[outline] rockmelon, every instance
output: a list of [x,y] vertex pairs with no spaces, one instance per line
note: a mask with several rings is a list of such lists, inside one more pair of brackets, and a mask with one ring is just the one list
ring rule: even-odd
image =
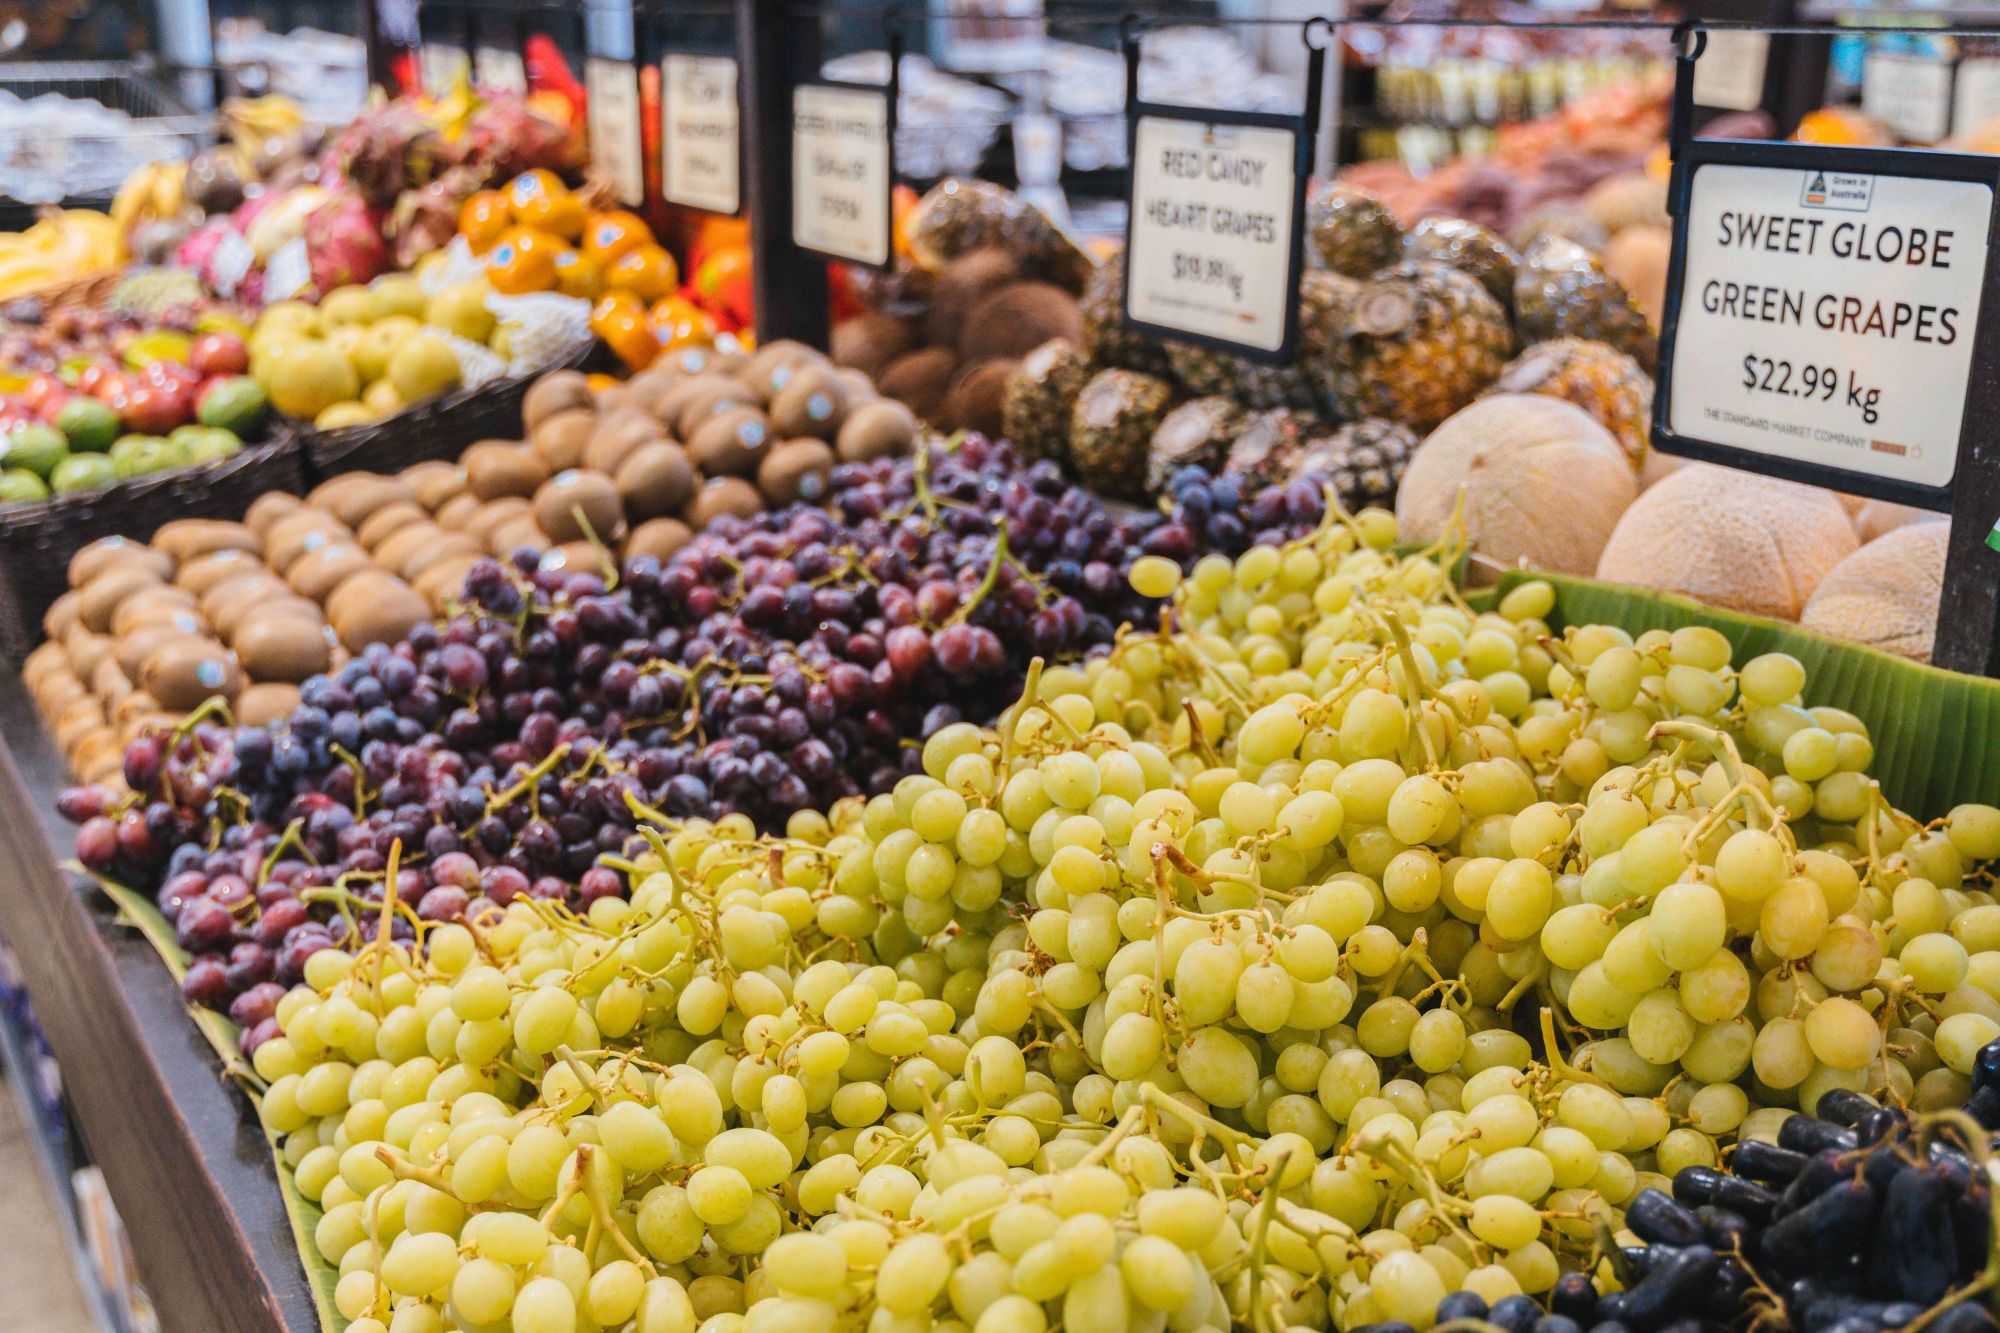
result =
[[1667,227],[1633,226],[1620,231],[1607,242],[1602,254],[1604,269],[1630,293],[1654,328],[1659,329],[1662,320],[1672,243],[1672,233]]
[[1800,626],[1920,661],[1930,661],[1939,611],[1950,525],[1940,517],[1904,524],[1863,545],[1832,569],[1816,588],[1800,616]]
[[1892,502],[1872,499],[1864,500],[1849,512],[1861,543],[1869,543],[1892,530],[1909,524],[1937,520],[1943,516],[1935,511],[1914,508]]
[[1690,463],[1647,489],[1619,520],[1596,568],[1597,578],[1688,596],[1724,608],[1794,621],[1822,578],[1859,545],[1843,505],[1831,491],[1712,465]]
[[1520,566],[1576,574],[1589,574],[1616,522],[1637,494],[1637,482],[1625,452],[1613,436],[1590,415],[1567,401],[1533,394],[1491,396],[1472,403],[1440,424],[1414,452],[1398,492],[1397,516],[1406,539],[1426,543],[1448,529],[1461,496],[1473,560],[1468,573],[1473,582],[1492,582],[1503,570]]

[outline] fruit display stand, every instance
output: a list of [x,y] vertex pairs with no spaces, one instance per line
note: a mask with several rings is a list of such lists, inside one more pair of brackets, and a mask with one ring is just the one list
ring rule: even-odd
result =
[[125,1222],[146,1288],[165,1328],[204,1328],[239,1333],[305,1333],[320,1326],[263,1129],[186,1010],[172,976],[145,937],[128,927],[68,858],[69,834],[53,803],[67,780],[62,756],[44,731],[16,673],[0,668],[0,932],[12,943],[50,1045],[64,1071],[70,1110]]

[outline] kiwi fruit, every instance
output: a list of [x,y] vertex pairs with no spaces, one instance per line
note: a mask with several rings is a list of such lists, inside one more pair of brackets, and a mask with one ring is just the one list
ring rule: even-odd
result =
[[135,562],[109,568],[79,590],[78,619],[91,630],[101,633],[110,630],[113,614],[127,597],[145,588],[161,585],[161,577],[155,569]]
[[737,407],[724,410],[709,418],[688,439],[689,458],[703,474],[712,477],[720,474],[737,475],[752,472],[772,442],[771,425],[763,413],[752,407]]
[[572,469],[559,474],[538,490],[533,502],[533,510],[538,526],[556,543],[588,541],[593,533],[599,541],[613,541],[623,515],[622,499],[611,478],[599,472]]
[[327,604],[328,620],[334,622],[352,618],[377,597],[395,598],[409,586],[405,581],[385,570],[374,569],[364,572],[349,580],[330,597]]
[[412,586],[438,613],[443,613],[450,601],[458,599],[463,592],[465,578],[473,566],[486,556],[483,550],[471,554],[461,553],[450,555],[438,561],[410,580]]
[[737,375],[738,380],[747,385],[764,403],[769,404],[785,391],[800,374],[813,369],[831,369],[831,364],[825,355],[803,344],[788,340],[781,340],[756,351]]
[[197,556],[181,564],[174,579],[175,585],[192,593],[198,598],[210,588],[246,573],[267,573],[267,568],[259,558],[240,550],[228,549]]
[[624,557],[629,560],[641,555],[648,555],[663,562],[691,541],[694,534],[685,522],[673,517],[659,517],[636,524],[625,543]]
[[327,669],[330,662],[330,645],[320,626],[297,615],[256,616],[245,622],[231,642],[243,669],[251,679],[300,682]]
[[841,460],[859,462],[882,457],[906,454],[916,445],[920,427],[909,405],[887,398],[859,406],[848,414],[835,441],[836,451]]
[[624,386],[619,405],[646,412],[660,421],[659,405],[664,398],[685,376],[677,371],[661,366],[656,366],[635,374]]
[[76,622],[78,613],[79,594],[73,589],[58,596],[43,614],[42,621],[45,638],[52,640],[59,640],[68,627]]
[[487,539],[487,550],[497,558],[508,559],[518,548],[527,547],[538,551],[546,550],[550,543],[532,516],[524,514],[503,523],[494,529]]
[[397,501],[410,501],[414,498],[397,478],[370,473],[349,473],[325,482],[308,497],[310,501],[327,509],[350,527],[356,527],[378,510]]
[[837,369],[836,374],[844,387],[847,406],[850,410],[860,404],[877,400],[881,397],[874,380],[868,375],[854,369]]
[[438,476],[454,476],[457,471],[455,462],[438,459],[427,459],[408,465],[396,473],[395,477],[419,503],[424,503],[422,493],[426,485],[434,484]]
[[579,466],[596,427],[597,418],[594,412],[570,408],[539,421],[529,435],[528,443],[547,468],[556,473]]
[[352,539],[351,529],[327,512],[312,508],[302,508],[276,521],[272,528],[266,555],[267,563],[281,574],[300,558],[328,544]]
[[918,331],[913,321],[899,316],[871,311],[846,320],[833,329],[831,340],[832,359],[838,367],[856,369],[869,378],[878,377],[890,362],[914,349],[918,343]]
[[44,642],[28,653],[21,666],[21,678],[32,694],[36,691],[40,683],[50,672],[63,666],[66,661],[66,653],[59,642]]
[[1084,331],[1080,304],[1072,293],[1048,283],[1020,281],[985,296],[969,312],[954,342],[962,362],[975,363],[998,357],[1017,358],[1055,337],[1080,342]]
[[463,524],[462,530],[477,541],[485,542],[498,527],[509,521],[530,515],[532,506],[528,499],[520,497],[506,497],[485,504]]
[[740,380],[722,376],[710,377],[704,376],[700,387],[683,401],[676,419],[675,437],[691,443],[694,434],[717,415],[739,408],[759,409],[762,402],[759,396]]
[[429,604],[408,585],[396,580],[370,589],[370,596],[358,605],[342,606],[343,614],[332,621],[341,642],[350,652],[359,653],[371,642],[394,642],[406,636],[411,629],[430,618]]
[[113,635],[92,632],[80,624],[72,628],[65,641],[65,648],[69,655],[72,669],[80,676],[87,679],[101,662],[109,656],[117,641]]
[[392,568],[395,573],[407,581],[412,581],[437,564],[456,557],[482,555],[483,550],[477,541],[464,533],[437,533],[431,541],[423,545]]
[[358,573],[376,567],[367,553],[355,545],[343,542],[323,547],[295,563],[286,574],[287,584],[294,592],[322,603],[344,582]]
[[764,503],[756,487],[739,477],[717,476],[709,478],[691,501],[684,516],[687,524],[698,531],[723,514],[732,514],[746,519],[763,511]]
[[978,305],[991,294],[1019,282],[1022,276],[1020,261],[1011,251],[998,247],[983,247],[969,251],[948,262],[938,273],[923,320],[923,334],[927,343],[949,347],[955,346]]
[[191,633],[169,623],[149,623],[119,637],[112,656],[127,679],[136,678],[144,662],[156,648],[173,639],[206,637],[197,633]]
[[234,637],[249,620],[258,618],[284,616],[307,620],[316,625],[324,625],[324,614],[318,604],[287,592],[280,595],[268,595],[241,601],[220,612],[212,623],[215,631],[226,642],[234,643]]
[[52,673],[44,683],[37,696],[37,700],[44,714],[54,713],[73,700],[87,695],[87,686],[66,668],[60,672]]
[[233,712],[239,726],[266,727],[284,721],[300,703],[300,692],[295,684],[277,682],[260,682],[242,690],[233,706]]
[[639,448],[626,458],[616,474],[615,483],[628,521],[639,522],[678,513],[692,496],[699,479],[684,450],[677,444],[660,441]]
[[817,503],[825,495],[836,458],[833,449],[821,439],[801,437],[784,442],[770,451],[759,466],[756,479],[759,488],[771,506],[779,506],[798,501]]
[[829,365],[797,367],[790,381],[771,403],[770,412],[772,424],[780,435],[787,438],[803,436],[830,438],[836,433],[846,406],[844,386],[836,370]]
[[463,469],[451,464],[440,471],[426,473],[420,479],[408,480],[409,476],[415,469],[406,469],[403,476],[419,504],[434,514],[455,498],[465,493],[468,483]]
[[215,695],[232,700],[243,686],[242,671],[235,658],[219,643],[212,640],[175,640],[158,647],[142,664],[137,684],[163,707],[173,710],[191,710]]
[[137,723],[147,718],[160,715],[163,711],[162,705],[141,687],[119,702],[111,711],[113,723],[122,730],[129,731]]
[[152,546],[167,553],[178,562],[184,562],[208,553],[226,550],[234,550],[261,555],[263,546],[258,534],[244,524],[217,520],[185,519],[166,523],[153,535]]
[[529,497],[549,477],[549,469],[533,451],[524,445],[501,441],[482,441],[472,446],[463,456],[469,491],[483,501],[509,496]]
[[167,552],[128,539],[114,536],[96,540],[79,549],[71,559],[67,570],[68,582],[72,588],[80,588],[101,573],[116,564],[134,562],[151,567],[163,580],[173,573],[174,560]]
[[[127,632],[131,626],[150,620],[157,620],[176,613],[193,613],[198,603],[197,595],[186,588],[161,584],[143,588],[124,599],[113,613],[110,624],[110,633],[119,634]],[[254,572],[266,578],[272,577],[260,566]],[[68,631],[66,627],[63,632],[52,637],[65,637]]]
[[961,371],[948,395],[943,411],[945,419],[955,430],[979,431],[991,439],[1000,439],[1003,433],[1002,402],[1008,378],[1018,362],[1010,358],[995,358],[967,367]]
[[959,360],[951,349],[940,347],[931,347],[904,356],[892,363],[883,374],[879,386],[882,394],[905,402],[918,416],[928,420],[937,420]]
[[116,735],[107,731],[90,733],[81,740],[69,758],[72,769],[83,783],[95,785],[121,781],[124,745]]
[[413,523],[431,523],[430,514],[420,505],[413,501],[398,501],[377,510],[356,528],[356,538],[364,548],[372,551],[397,531]]
[[522,416],[525,429],[532,431],[543,421],[560,412],[581,408],[594,409],[595,398],[586,375],[574,370],[557,370],[544,375],[528,388],[522,402]]
[[467,491],[462,491],[447,499],[433,514],[438,525],[450,530],[462,529],[479,512],[484,508],[484,503]]
[[[615,559],[599,548],[586,541],[572,541],[553,546],[542,556],[539,568],[546,570],[564,570],[605,575],[615,572]],[[607,566],[607,560],[614,561],[612,566]]]
[[302,502],[298,497],[283,491],[269,491],[260,495],[246,510],[243,521],[245,525],[261,536],[267,533],[271,525],[279,518],[299,508]]
[[[71,701],[54,720],[53,732],[59,748],[67,755],[77,748],[84,736],[92,732],[108,729],[104,708],[97,698],[87,696]],[[101,687],[94,676],[92,683],[92,693],[105,698],[120,699],[131,692],[131,683],[116,671],[115,664],[108,664],[123,686],[122,690],[117,689],[115,683],[108,680]]]
[[642,445],[659,439],[662,435],[662,427],[651,415],[634,409],[621,409],[617,412],[600,417],[583,454],[583,465],[595,471],[612,475],[625,458]]
[[296,597],[282,580],[265,569],[259,568],[213,585],[203,595],[200,614],[214,626],[235,607],[257,605],[272,599]]
[[[373,553],[375,564],[386,570],[397,570],[406,562],[420,554],[425,548],[445,538],[448,531],[433,524],[413,524],[397,532],[387,539]],[[465,538],[463,532],[451,534]],[[477,538],[467,538],[477,544]]]

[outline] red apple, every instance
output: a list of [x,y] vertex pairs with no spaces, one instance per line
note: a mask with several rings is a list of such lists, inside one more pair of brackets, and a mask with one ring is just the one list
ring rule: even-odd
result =
[[127,427],[135,433],[150,435],[165,435],[176,427],[188,423],[191,410],[186,400],[172,389],[141,381],[130,389],[123,407],[118,409]]
[[39,397],[33,404],[31,409],[36,418],[44,422],[53,423],[64,408],[78,394],[64,386],[59,386],[57,391],[47,393]]
[[79,372],[77,386],[79,390],[101,399],[106,397],[107,387],[123,388],[125,379],[123,372],[111,365],[103,363],[93,363]]
[[30,376],[20,391],[20,396],[30,411],[38,411],[44,399],[54,395],[67,395],[68,389],[56,375],[46,372],[38,372]]
[[250,362],[246,342],[236,334],[225,332],[212,332],[196,336],[191,345],[187,364],[204,377],[221,375],[230,376],[245,373]]

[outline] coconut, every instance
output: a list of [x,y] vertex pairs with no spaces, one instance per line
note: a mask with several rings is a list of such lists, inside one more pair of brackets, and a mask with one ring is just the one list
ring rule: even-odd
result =
[[1617,520],[1638,493],[1633,470],[1619,442],[1592,416],[1567,401],[1540,395],[1496,395],[1476,401],[1439,424],[1415,451],[1401,483],[1395,508],[1404,539],[1426,543],[1446,533],[1463,494],[1466,530],[1476,561],[1470,570],[1475,581],[1491,582],[1498,570],[1518,566],[1574,574],[1589,574]]
[[957,343],[974,308],[988,295],[1022,278],[1019,258],[1007,250],[996,247],[982,247],[968,252],[948,262],[937,276],[923,320],[922,332],[926,342],[950,347]]
[[1002,401],[1008,377],[1019,362],[1012,359],[993,359],[969,366],[960,372],[948,393],[942,409],[943,418],[954,429],[980,432],[997,440],[1003,434]]
[[962,363],[971,364],[997,357],[1019,358],[1053,338],[1081,340],[1083,328],[1081,309],[1075,295],[1049,283],[1029,282],[1012,284],[985,297],[971,310],[955,344]]
[[879,386],[884,394],[905,402],[920,418],[937,421],[957,365],[957,359],[948,348],[927,348],[899,358],[890,365],[881,377]]
[[1650,487],[1620,520],[1595,569],[1597,578],[1685,595],[1733,610],[1794,621],[1824,576],[1859,545],[1846,511],[1831,491],[1711,465],[1689,464]]
[[1602,253],[1602,262],[1606,272],[1630,293],[1654,328],[1658,329],[1662,321],[1673,235],[1667,227],[1633,226],[1619,232],[1608,241]]
[[1857,549],[1824,576],[1800,615],[1800,626],[1920,661],[1931,660],[1951,525],[1935,516],[1894,528]]

